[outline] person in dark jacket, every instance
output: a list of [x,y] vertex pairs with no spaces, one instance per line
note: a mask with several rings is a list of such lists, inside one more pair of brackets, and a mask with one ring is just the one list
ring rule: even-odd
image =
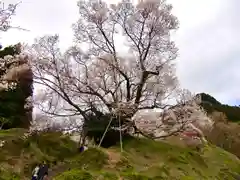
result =
[[84,150],[84,146],[81,146],[79,149],[79,150],[81,154]]
[[84,146],[79,147],[79,152],[81,153],[87,150],[89,148],[87,146],[83,145]]
[[40,167],[38,175],[38,180],[43,180],[47,179],[48,175],[48,165],[44,162]]

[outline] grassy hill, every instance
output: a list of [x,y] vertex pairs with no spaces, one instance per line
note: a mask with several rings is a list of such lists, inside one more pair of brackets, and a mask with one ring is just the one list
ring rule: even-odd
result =
[[0,147],[0,180],[23,180],[25,176],[29,179],[32,170],[35,164],[43,161],[47,161],[52,167],[58,163],[64,162],[65,158],[71,157],[77,154],[77,147],[76,142],[70,141],[68,137],[64,136],[60,133],[44,133],[40,135],[35,135],[28,138],[24,138],[24,133],[27,131],[23,129],[11,129],[7,130],[0,130],[0,140],[5,142],[3,147]]
[[160,179],[169,180],[212,179],[234,179],[234,174],[236,175],[240,173],[240,161],[233,155],[213,146],[209,146],[203,149],[202,152],[197,152],[188,148],[182,148],[166,143],[153,141],[145,139],[134,139],[134,138],[124,142],[124,152],[120,153],[119,148],[101,149],[91,149],[85,152],[76,159],[77,163],[72,163],[73,169],[65,172],[57,176],[54,180],[62,180],[66,179],[71,180],[75,180],[106,179],[113,180],[117,179],[132,180],[162,180]]
[[6,140],[6,144],[1,148],[0,161],[0,180],[20,180],[29,179],[31,170],[35,163],[46,159],[50,165],[50,177],[56,180],[95,180],[105,179],[114,180],[118,179],[125,180],[162,180],[160,179],[171,180],[210,179],[212,180],[217,179],[221,180],[223,179],[234,180],[234,176],[240,174],[240,160],[235,156],[219,148],[212,145],[207,146],[200,152],[194,150],[183,146],[178,146],[163,142],[158,142],[145,139],[128,138],[124,140],[123,145],[124,152],[120,152],[119,146],[112,147],[108,149],[100,148],[91,148],[80,155],[77,151],[76,144],[67,136],[56,133],[44,133],[25,139],[21,138],[25,130],[17,129],[5,131],[0,131],[0,139]]

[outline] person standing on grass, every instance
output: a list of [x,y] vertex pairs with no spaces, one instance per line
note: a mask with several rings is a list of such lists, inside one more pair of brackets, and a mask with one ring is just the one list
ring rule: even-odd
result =
[[32,180],[38,180],[38,173],[40,168],[38,163],[32,172]]
[[45,161],[40,167],[38,175],[38,179],[36,180],[47,180],[48,178],[48,166]]

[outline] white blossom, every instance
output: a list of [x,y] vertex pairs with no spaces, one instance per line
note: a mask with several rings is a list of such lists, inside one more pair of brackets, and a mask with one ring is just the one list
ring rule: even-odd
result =
[[10,21],[12,16],[15,15],[16,9],[19,3],[15,4],[8,4],[7,7],[5,6],[4,2],[0,1],[0,7],[1,5],[0,10],[0,31],[6,31],[13,26],[11,26],[11,21]]
[[[115,5],[109,6],[103,1],[90,1],[79,1],[78,5],[79,9],[79,19],[73,27],[76,46],[70,47],[66,53],[62,54],[59,49],[58,44],[58,36],[45,36],[36,40],[32,47],[31,52],[33,56],[32,64],[34,71],[35,82],[46,87],[44,98],[40,99],[40,104],[45,103],[47,107],[41,106],[41,110],[46,113],[57,116],[73,116],[77,115],[85,120],[87,119],[87,112],[91,111],[121,115],[130,119],[134,119],[134,114],[143,109],[149,109],[158,108],[163,109],[169,118],[164,117],[161,124],[161,116],[156,121],[145,126],[151,131],[156,131],[161,128],[170,135],[176,131],[182,131],[190,123],[197,119],[195,116],[200,111],[193,101],[189,100],[187,105],[182,103],[187,101],[182,97],[178,97],[180,88],[178,82],[175,71],[175,61],[178,50],[175,45],[170,36],[172,31],[178,30],[178,19],[171,13],[172,7],[163,0],[139,1],[139,4],[134,4],[129,1],[124,0]],[[121,54],[117,43],[116,36],[122,36],[129,55]],[[181,104],[173,109],[169,108],[168,101],[171,97],[176,103]],[[88,44],[89,48],[86,53],[79,48],[84,44]],[[144,117],[141,121],[149,120]]]

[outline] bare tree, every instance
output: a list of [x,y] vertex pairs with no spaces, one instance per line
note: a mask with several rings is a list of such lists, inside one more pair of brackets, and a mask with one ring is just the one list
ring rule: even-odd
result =
[[39,132],[46,131],[58,131],[65,132],[80,131],[81,127],[81,122],[78,122],[77,119],[71,117],[67,118],[62,118],[58,119],[54,118],[54,121],[52,116],[40,113],[36,113],[34,120],[31,122],[31,126],[29,130],[29,133]]
[[21,30],[27,30],[20,27],[19,26],[15,27],[11,25],[11,20],[12,16],[14,16],[16,12],[16,10],[18,6],[21,2],[14,4],[8,4],[7,7],[3,1],[0,1],[0,7],[1,5],[0,10],[0,31],[4,31],[4,32],[9,30],[11,28],[15,28]]
[[[70,48],[66,53],[62,54],[58,46],[59,39],[57,35],[53,36],[45,36],[36,40],[31,51],[33,58],[33,66],[35,74],[35,82],[46,87],[44,95],[41,102],[43,111],[55,116],[81,116],[84,120],[88,120],[88,112],[100,113],[108,113],[121,116],[121,120],[126,119],[130,120],[139,110],[159,108],[163,109],[168,108],[167,100],[177,92],[178,84],[175,74],[175,68],[174,64],[177,54],[177,49],[170,37],[171,32],[178,28],[178,20],[171,12],[172,6],[167,4],[165,0],[150,0],[142,1],[135,5],[128,1],[124,0],[116,5],[109,5],[102,1],[93,1],[78,1],[80,16],[78,22],[74,24],[73,28],[75,36],[76,45]],[[126,40],[126,46],[128,49],[127,55],[120,54],[116,35],[122,35],[122,38]],[[90,46],[87,52],[83,52],[80,47],[82,43],[86,43]],[[134,123],[130,123],[132,127],[137,128]]]
[[[22,54],[14,56],[10,55],[7,54],[6,56],[1,58],[0,61],[0,89],[5,89],[13,87],[20,78],[21,77],[27,74],[29,75],[30,67],[28,63],[28,56]],[[11,26],[11,19],[13,15],[15,15],[17,7],[20,3],[21,2],[14,4],[8,4],[7,7],[6,7],[4,2],[0,1],[0,31],[7,31],[11,28],[15,28],[22,29],[19,27],[15,27]],[[23,46],[19,43],[12,48],[17,52],[21,52]]]
[[[10,55],[7,54],[6,56],[0,59],[0,90],[5,90],[10,88],[14,88],[14,86],[16,86],[17,81],[24,76],[29,76],[29,71],[30,73],[31,69],[28,63],[28,56],[22,54],[14,56]],[[14,4],[8,4],[6,7],[4,2],[0,0],[0,31],[7,31],[11,28],[16,28],[24,30],[26,30],[19,27],[15,27],[11,26],[11,17],[15,15],[17,7],[21,2]],[[15,48],[16,52],[21,52],[22,48],[22,46],[19,42],[14,48]]]
[[[27,72],[29,72],[30,68],[28,62],[28,58],[27,56],[23,54],[14,56],[10,55],[7,54],[6,56],[1,58],[0,61],[0,89],[6,89],[10,87],[14,87],[15,84],[16,86],[16,81]],[[14,4],[8,4],[6,7],[4,2],[0,1],[0,31],[7,31],[11,28],[17,28],[22,29],[19,27],[15,27],[11,26],[11,19],[13,15],[15,15],[17,7],[20,3],[21,2]],[[22,48],[22,46],[19,42],[14,48],[17,52],[21,52]]]

